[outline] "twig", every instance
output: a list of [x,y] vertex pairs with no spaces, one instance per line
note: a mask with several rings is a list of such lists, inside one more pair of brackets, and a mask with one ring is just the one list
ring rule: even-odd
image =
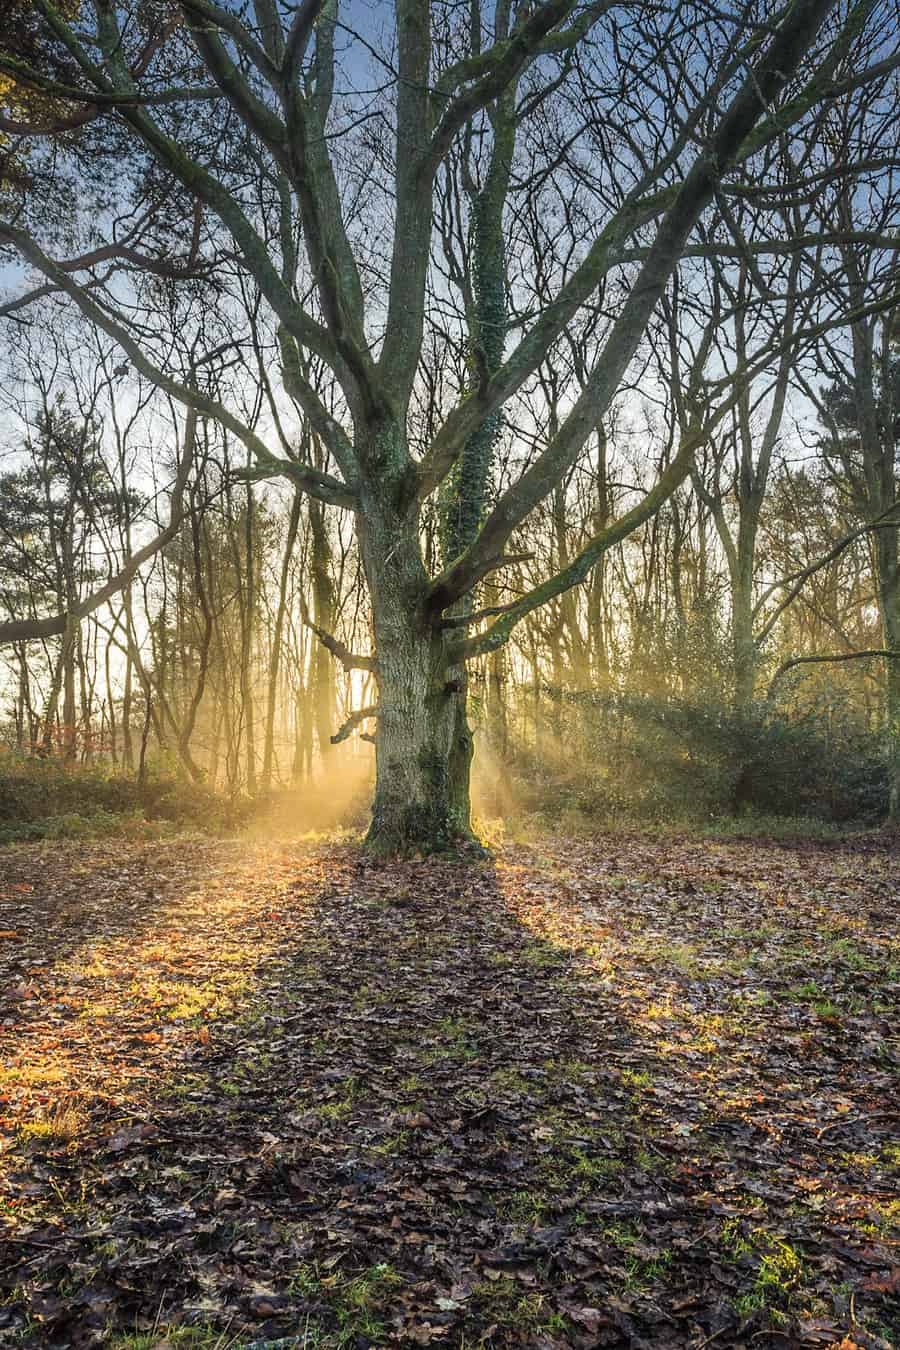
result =
[[[857,1117],[855,1123],[864,1123],[868,1121],[890,1119],[900,1119],[900,1112],[891,1111],[889,1112],[878,1112],[872,1113],[863,1117]],[[837,1120],[828,1125],[823,1127],[816,1135],[817,1140],[821,1139],[824,1135],[834,1129],[839,1128],[844,1124],[849,1117],[843,1119]]]

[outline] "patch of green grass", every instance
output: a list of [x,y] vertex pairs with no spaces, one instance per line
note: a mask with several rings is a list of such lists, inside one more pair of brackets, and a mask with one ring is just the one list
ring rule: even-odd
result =
[[342,1336],[341,1344],[355,1344],[362,1338],[377,1342],[381,1341],[386,1333],[382,1317],[384,1309],[395,1290],[403,1284],[403,1279],[389,1263],[380,1263],[351,1278],[335,1277],[335,1284],[330,1286],[331,1276],[322,1281],[322,1286],[329,1290],[331,1306],[337,1317]]
[[637,939],[633,945],[635,954],[657,965],[666,964],[689,978],[701,978],[705,975],[712,973],[708,964],[704,964],[698,957],[697,947],[689,943],[667,942],[656,939],[641,941]]
[[322,1283],[318,1268],[314,1265],[303,1263],[294,1270],[287,1287],[287,1292],[291,1295],[298,1295],[307,1299],[319,1297],[322,1292]]
[[519,956],[521,963],[537,969],[547,969],[566,964],[569,959],[569,952],[544,942],[536,941],[528,944]]
[[829,945],[833,954],[842,964],[855,971],[872,971],[878,969],[880,963],[874,960],[850,938],[843,937],[832,940]]
[[434,1063],[442,1059],[450,1058],[475,1059],[479,1052],[473,1040],[471,1024],[464,1019],[444,1018],[433,1027],[433,1035],[440,1044],[424,1051],[419,1057],[424,1064]]
[[504,1066],[494,1071],[490,1077],[490,1083],[497,1091],[519,1095],[526,1095],[533,1089],[533,1085],[515,1069]]
[[514,1224],[521,1226],[538,1226],[544,1221],[550,1208],[548,1198],[538,1192],[523,1189],[516,1191],[498,1206],[498,1213],[503,1217],[507,1218]]
[[767,838],[779,840],[838,840],[850,837],[855,831],[850,827],[844,827],[818,818],[801,816],[748,815],[738,816],[717,816],[699,829],[701,837],[716,839],[744,839]]
[[735,1299],[734,1306],[738,1316],[745,1320],[760,1312],[766,1312],[775,1317],[790,1301],[791,1295],[804,1276],[805,1270],[802,1256],[789,1242],[762,1229],[745,1230],[739,1219],[725,1221],[720,1239],[727,1252],[727,1259],[734,1261],[750,1260],[757,1262],[752,1288]]
[[409,1144],[410,1134],[408,1130],[401,1130],[396,1133],[385,1137],[381,1142],[373,1147],[373,1153],[380,1157],[394,1157],[403,1152]]
[[788,997],[796,1001],[821,1001],[824,997],[823,991],[815,982],[807,980],[799,985],[791,987],[787,992]]
[[538,1168],[546,1185],[555,1189],[563,1189],[573,1185],[589,1185],[593,1183],[606,1182],[622,1173],[625,1165],[623,1160],[614,1156],[592,1153],[579,1146],[573,1147],[562,1143],[543,1157]]
[[764,989],[737,989],[731,996],[732,1002],[738,1007],[754,1008],[763,1007],[773,1002],[773,995]]
[[602,1232],[605,1239],[623,1250],[627,1250],[635,1246],[641,1239],[641,1234],[635,1225],[624,1221],[615,1221],[603,1225]]
[[720,1235],[720,1243],[724,1250],[725,1260],[736,1261],[753,1251],[753,1244],[746,1237],[742,1220],[735,1215],[726,1219],[723,1223]]
[[336,1122],[345,1120],[351,1115],[357,1094],[357,1083],[351,1078],[342,1085],[343,1089],[341,1095],[315,1108],[316,1112],[321,1119]]
[[170,1327],[161,1326],[149,1332],[113,1334],[104,1343],[109,1350],[153,1350],[160,1345],[183,1347],[187,1350],[236,1350],[245,1343],[244,1338],[206,1326],[180,1326]]
[[333,1304],[342,1330],[356,1336],[364,1335],[371,1339],[386,1333],[377,1315],[388,1301],[391,1294],[403,1281],[395,1269],[384,1260],[348,1280],[342,1281],[336,1288]]
[[48,1116],[42,1120],[24,1123],[18,1127],[18,1136],[22,1142],[36,1141],[51,1144],[70,1144],[84,1131],[87,1122],[84,1114],[76,1105],[62,1103]]
[[563,1082],[584,1082],[592,1078],[595,1072],[595,1066],[587,1061],[576,1058],[569,1058],[561,1060],[545,1060],[542,1066],[552,1080]]
[[623,1084],[636,1092],[643,1092],[652,1086],[652,1077],[648,1072],[625,1069],[621,1073],[621,1077]]
[[[304,1263],[295,1268],[287,1288],[288,1294],[322,1305],[316,1325],[308,1323],[302,1329],[304,1346],[344,1350],[361,1342],[382,1344],[386,1335],[384,1313],[394,1294],[404,1283],[402,1276],[389,1263],[379,1263],[355,1275],[347,1275],[341,1272],[326,1272],[316,1265]],[[321,1313],[327,1307],[337,1324],[337,1334],[328,1333],[323,1326]]]
[[[877,1217],[875,1222],[871,1226],[871,1234],[880,1238],[895,1237],[900,1231],[900,1200],[879,1200],[874,1203],[872,1207]],[[862,1225],[862,1230],[866,1231],[868,1225]]]
[[614,1157],[591,1155],[580,1149],[572,1151],[572,1172],[575,1177],[591,1181],[596,1180],[607,1179],[620,1173],[624,1167],[624,1161]]
[[655,1283],[665,1277],[674,1260],[674,1253],[666,1248],[649,1257],[629,1256],[626,1262],[626,1290],[639,1292],[649,1289]]
[[667,1170],[670,1164],[667,1160],[659,1155],[644,1148],[638,1148],[635,1154],[635,1162],[638,1168],[644,1172],[659,1172]]
[[472,1296],[483,1306],[485,1314],[494,1325],[507,1331],[516,1332],[523,1336],[542,1331],[552,1334],[565,1334],[570,1328],[570,1322],[561,1314],[554,1311],[546,1295],[537,1291],[525,1292],[515,1279],[504,1275],[495,1280],[486,1279],[473,1287]]

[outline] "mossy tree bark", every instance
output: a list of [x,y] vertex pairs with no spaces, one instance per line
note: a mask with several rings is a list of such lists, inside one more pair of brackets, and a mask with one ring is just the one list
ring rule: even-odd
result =
[[469,840],[468,797],[460,803],[458,779],[454,779],[455,738],[458,734],[459,700],[452,681],[447,634],[427,610],[428,578],[421,555],[417,514],[403,505],[402,486],[407,457],[405,434],[397,423],[377,427],[370,435],[384,464],[381,477],[364,494],[359,526],[361,551],[372,604],[373,630],[377,655],[376,673],[378,703],[375,717],[376,785],[368,844],[374,852],[382,855],[446,852]]

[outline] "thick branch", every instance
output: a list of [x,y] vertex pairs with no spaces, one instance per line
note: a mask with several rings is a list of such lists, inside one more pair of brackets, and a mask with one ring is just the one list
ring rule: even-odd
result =
[[876,658],[883,658],[900,660],[900,650],[869,649],[847,653],[814,655],[790,658],[780,665],[773,676],[767,692],[767,700],[771,701],[778,686],[785,675],[792,669],[802,665],[824,663],[838,663],[852,660]]
[[370,706],[354,711],[347,719],[335,734],[330,737],[331,744],[337,744],[349,738],[355,728],[363,722],[363,721],[380,716],[380,709],[376,706]]
[[512,604],[484,633],[469,639],[452,650],[449,665],[490,653],[506,643],[514,627],[528,614],[584,580],[602,556],[655,514],[687,476],[697,449],[710,434],[706,426],[684,438],[675,458],[653,487],[634,507],[597,534],[568,566]]
[[[513,32],[510,37],[469,62],[467,73],[470,77],[477,72],[480,76],[477,82],[456,97],[445,109],[432,137],[423,173],[430,179],[446,153],[458,131],[477,112],[495,100],[512,80],[520,74],[543,40],[555,26],[569,16],[576,0],[547,0],[543,5],[536,7],[530,18]],[[461,73],[464,68],[456,66],[455,71]]]
[[[678,143],[648,173],[598,235],[579,266],[491,379],[460,402],[449,414],[419,465],[417,492],[422,500],[444,480],[473,430],[510,397],[534,371],[564,327],[611,269],[623,261],[625,243],[639,227],[668,212],[657,234],[657,244],[667,223],[675,220],[676,204],[690,199],[706,169],[716,173],[747,160],[805,116],[812,107],[845,87],[855,87],[884,76],[884,62],[868,68],[839,84],[832,79],[835,66],[870,13],[875,0],[858,0],[831,50],[796,97],[758,121],[764,105],[772,104],[803,56],[803,49],[832,6],[794,5],[777,37],[732,103],[705,153],[699,158],[681,184],[656,187],[663,172],[674,167],[707,103],[700,102]],[[725,157],[729,162],[716,170],[722,147],[736,135],[737,141]],[[736,130],[739,121],[747,128],[742,137]],[[802,31],[805,21],[810,26],[805,37]]]
[[141,138],[159,161],[177,177],[187,190],[199,198],[217,214],[231,234],[261,291],[279,319],[296,338],[332,364],[335,358],[335,346],[331,336],[300,307],[272,264],[266,243],[252,225],[232,193],[197,161],[188,157],[180,145],[163,131],[138,104],[142,101],[121,58],[118,42],[110,58],[118,83],[114,83],[88,55],[77,37],[48,0],[34,0],[56,36],[65,46],[100,96],[118,101],[120,115]]
[[353,654],[346,645],[334,636],[306,619],[305,625],[316,634],[322,644],[341,664],[346,672],[355,669],[374,672],[376,668],[376,657]]

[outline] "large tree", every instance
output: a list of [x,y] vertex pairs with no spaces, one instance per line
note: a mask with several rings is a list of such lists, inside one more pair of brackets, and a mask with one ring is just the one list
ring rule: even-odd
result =
[[[607,522],[564,567],[496,614],[481,615],[473,598],[486,578],[504,566],[509,538],[558,487],[615,398],[680,262],[717,248],[699,224],[723,193],[759,189],[769,145],[816,137],[827,101],[889,77],[900,61],[885,32],[897,19],[891,4],[829,0],[660,6],[584,0],[394,1],[380,33],[363,26],[371,7],[335,1],[85,0],[74,18],[49,0],[36,0],[0,59],[16,98],[5,123],[18,169],[8,182],[0,238],[41,279],[6,307],[20,317],[49,294],[61,295],[120,345],[130,364],[166,395],[246,444],[257,475],[284,474],[316,501],[353,514],[370,599],[374,652],[356,657],[332,643],[342,661],[375,670],[379,701],[354,721],[374,720],[377,776],[370,844],[382,852],[451,846],[467,833],[466,663],[503,645],[520,619],[583,580],[605,552],[654,513],[688,473],[693,452],[735,397],[726,390],[717,408],[688,389],[685,405],[695,410],[660,477],[620,518]],[[284,400],[292,399],[329,465],[274,454],[261,424],[181,358],[179,335],[208,303],[239,324],[236,296],[252,294],[252,311],[276,339]],[[601,310],[585,375],[509,486],[491,497],[490,460],[499,426],[566,332],[592,306]],[[417,382],[426,341],[460,350],[446,303],[458,280],[435,225],[450,174],[461,169],[470,296],[462,332],[469,375],[425,442],[413,434]],[[560,264],[510,250],[518,201],[562,184],[591,230]],[[422,513],[440,493],[446,553],[441,569],[429,575],[422,548]],[[738,240],[742,251],[787,246],[776,224],[772,236]],[[328,399],[308,374],[313,359],[331,373]],[[853,162],[830,168],[852,176]]]

